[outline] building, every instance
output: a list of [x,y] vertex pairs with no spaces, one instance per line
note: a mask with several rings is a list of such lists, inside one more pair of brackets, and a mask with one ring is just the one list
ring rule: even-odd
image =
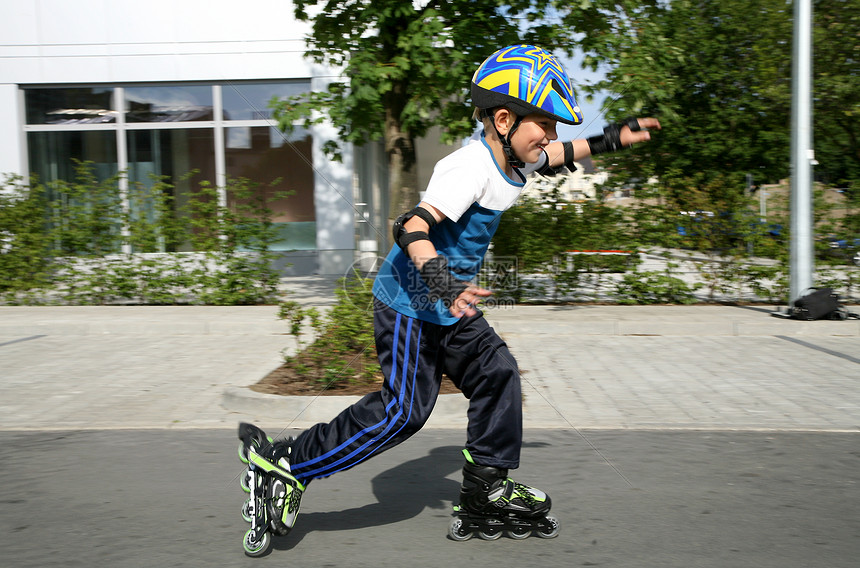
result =
[[[223,187],[225,179],[243,176],[265,184],[282,177],[278,188],[293,191],[293,196],[274,204],[287,274],[341,274],[353,263],[356,246],[356,206],[352,148],[346,148],[341,164],[326,159],[321,145],[336,135],[330,124],[297,130],[287,137],[275,128],[267,104],[270,99],[325,87],[338,74],[315,66],[303,58],[306,24],[294,21],[291,2],[267,0],[243,4],[223,0],[193,1],[151,0],[145,3],[123,0],[38,1],[0,0],[0,167],[0,174],[37,175],[42,182],[71,176],[73,159],[92,161],[99,176],[107,177],[126,171],[127,182],[151,183],[153,176],[173,176],[177,193],[203,178]],[[198,177],[182,182],[182,176],[199,169]]]

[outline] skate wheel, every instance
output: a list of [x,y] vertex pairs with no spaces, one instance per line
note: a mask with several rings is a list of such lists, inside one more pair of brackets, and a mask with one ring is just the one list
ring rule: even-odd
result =
[[249,462],[246,449],[244,443],[240,441],[238,447],[238,455],[241,462],[248,465]]
[[499,539],[502,535],[504,531],[491,529],[486,531],[478,531],[478,535],[481,539],[491,541]]
[[242,516],[245,521],[250,523],[253,519],[253,515],[251,513],[251,499],[247,499],[242,506]]
[[559,533],[560,529],[560,523],[556,518],[548,515],[545,519],[550,526],[547,528],[541,528],[536,531],[537,536],[548,539],[557,537]]
[[462,519],[456,518],[451,521],[449,528],[449,535],[453,540],[458,541],[464,541],[468,540],[472,537],[472,533],[465,530],[464,531]]
[[263,533],[262,537],[257,541],[252,540],[252,535],[253,529],[247,532],[243,540],[243,545],[245,554],[252,557],[256,557],[264,555],[268,550],[271,543],[271,535],[267,532]]
[[511,530],[505,531],[506,536],[512,539],[519,540],[525,539],[529,537],[532,532],[530,528],[524,527],[518,527]]

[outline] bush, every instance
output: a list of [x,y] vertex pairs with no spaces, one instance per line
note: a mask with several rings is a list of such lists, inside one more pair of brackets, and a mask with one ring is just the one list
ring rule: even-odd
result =
[[[45,187],[35,182],[25,185],[20,177],[7,176],[0,191],[0,298],[10,303],[102,304],[120,302],[155,304],[193,303],[223,305],[268,303],[277,297],[278,274],[271,265],[275,254],[269,250],[276,237],[269,203],[283,195],[269,195],[265,189],[243,178],[227,181],[228,208],[220,203],[219,190],[206,180],[198,182],[196,190],[174,201],[175,187],[168,178],[155,178],[151,184],[132,183],[123,196],[121,174],[101,181],[95,176],[93,163],[76,161],[74,181],[58,180]],[[196,251],[192,253],[175,252],[183,248]]]
[[689,285],[682,280],[666,273],[655,271],[645,271],[647,272],[628,273],[623,276],[615,291],[617,302],[623,304],[691,304],[697,301],[693,292],[702,286],[699,284]]
[[[558,186],[535,197],[526,196],[505,214],[493,239],[493,258],[514,259],[519,275],[542,274],[550,279],[554,296],[573,293],[580,285],[583,273],[623,272],[631,267],[628,258],[593,255],[568,256],[567,251],[614,250],[635,250],[636,246],[629,224],[622,211],[599,202],[566,202],[561,198]],[[520,290],[513,297],[521,301],[524,290]]]
[[[339,280],[335,293],[337,302],[323,318],[315,308],[302,308],[296,301],[283,301],[279,307],[279,317],[290,323],[290,333],[296,337],[299,348],[297,354],[285,358],[285,366],[311,381],[319,382],[329,388],[337,388],[339,383],[371,383],[378,377],[380,370],[375,347],[372,304],[372,280],[356,276]],[[309,345],[304,342],[306,320],[309,324],[314,340]]]
[[[749,299],[763,299],[770,302],[785,301],[788,291],[786,281],[787,261],[784,257],[788,247],[786,230],[777,230],[784,222],[772,216],[768,222],[761,222],[752,198],[723,199],[719,202],[697,200],[697,213],[683,213],[679,205],[661,193],[657,187],[647,185],[636,190],[636,201],[625,207],[611,207],[599,201],[569,203],[561,199],[557,189],[535,197],[525,197],[506,213],[493,241],[493,255],[504,256],[507,263],[516,263],[519,280],[525,284],[514,297],[517,301],[530,294],[535,299],[574,301],[582,299],[629,303],[688,303],[701,297],[707,301],[743,300],[751,291],[755,296]],[[602,250],[619,249],[670,257],[684,250],[697,251],[689,256],[685,270],[696,271],[697,283],[687,284],[669,272],[635,272],[642,256],[565,255],[568,250]],[[776,269],[773,261],[762,261],[755,257],[778,260]]]
[[27,292],[44,288],[50,284],[50,268],[51,236],[48,230],[45,214],[47,204],[44,198],[44,188],[37,184],[25,185],[21,177],[6,175],[0,188],[0,296],[16,296]]

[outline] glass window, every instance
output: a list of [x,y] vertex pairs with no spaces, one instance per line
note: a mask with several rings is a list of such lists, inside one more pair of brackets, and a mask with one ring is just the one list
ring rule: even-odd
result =
[[[62,131],[30,132],[27,137],[31,172],[43,185],[48,203],[48,219],[57,231],[55,244],[59,246],[60,254],[73,253],[119,253],[122,198],[119,189],[117,176],[118,170],[115,132],[110,130],[86,131]],[[89,231],[86,237],[80,232],[83,225]],[[57,219],[66,219],[68,223],[57,223]],[[86,187],[86,194],[80,191]]]
[[[137,191],[138,187],[148,190],[166,175],[167,184],[162,189],[168,192],[166,196],[176,218],[184,218],[191,214],[189,210],[189,194],[199,191],[200,182],[207,181],[213,188],[215,184],[214,143],[214,130],[209,128],[197,129],[177,129],[133,130],[128,132],[128,172],[131,215],[155,221],[158,214],[156,205],[151,199],[137,199],[139,195],[146,194],[148,191]],[[182,239],[177,239],[173,242],[162,241],[159,246],[162,251],[188,251],[194,248],[186,232]]]
[[[314,190],[314,173],[312,155],[312,138],[308,130],[298,129],[288,136],[274,128],[262,126],[258,127],[231,127],[226,129],[226,174],[231,179],[244,178],[258,184],[256,190],[259,196],[267,200],[268,206],[273,212],[273,220],[281,238],[272,250],[314,250],[316,246],[316,236]],[[228,195],[228,206],[238,205],[232,196]]]
[[286,83],[243,84],[230,83],[222,86],[222,96],[224,111],[224,120],[268,120],[272,118],[272,114],[269,108],[269,103],[273,97],[284,98],[310,91],[310,83],[305,80]]
[[76,162],[91,162],[93,171],[100,182],[115,176],[118,172],[115,131],[97,131],[64,131],[32,132],[28,133],[28,149],[31,174],[35,174],[41,183],[48,184],[54,180],[75,181]]
[[126,121],[130,123],[156,122],[210,121],[214,120],[212,87],[208,86],[180,85],[182,86],[173,86],[129,87],[125,89],[125,101]]
[[34,88],[25,90],[26,124],[36,125],[51,124],[57,125],[115,123],[116,114],[113,110],[112,100],[113,88],[91,87],[93,88]]
[[[201,193],[201,182],[207,182],[206,205],[225,196],[217,183],[224,174],[228,180],[248,179],[256,195],[267,201],[280,239],[274,250],[315,250],[316,238],[312,136],[301,128],[288,136],[269,126],[229,126],[224,129],[224,148],[215,148],[214,88],[221,89],[225,120],[263,121],[272,118],[267,104],[274,97],[287,97],[309,91],[309,80],[274,83],[229,83],[220,87],[209,85],[135,85],[123,88],[124,100],[114,102],[115,87],[24,88],[30,170],[50,190],[52,180],[74,181],[78,162],[84,162],[99,181],[116,179],[117,189],[123,184],[118,178],[120,167],[128,176],[128,191],[122,194],[124,211],[132,213],[124,230],[134,237],[135,226],[147,225],[138,221],[162,221],[168,229],[151,238],[132,240],[131,247],[134,252],[187,251],[202,247],[204,232],[197,222],[206,217],[205,207],[192,208],[191,194]],[[118,163],[118,139],[127,142],[127,162]],[[226,171],[216,171],[216,154],[224,152]],[[88,125],[105,123],[105,127],[70,130],[69,125]],[[228,206],[236,207],[244,205],[227,190]],[[118,111],[123,111],[127,124],[117,124]]]

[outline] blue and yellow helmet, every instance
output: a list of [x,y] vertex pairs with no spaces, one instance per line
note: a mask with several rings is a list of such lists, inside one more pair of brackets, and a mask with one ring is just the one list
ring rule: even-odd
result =
[[513,45],[498,50],[482,63],[473,76],[471,84],[472,103],[478,108],[490,109],[505,105],[518,115],[523,116],[533,113],[540,113],[566,124],[580,124],[583,119],[582,113],[576,102],[574,92],[564,68],[556,57],[541,48],[529,45]]

